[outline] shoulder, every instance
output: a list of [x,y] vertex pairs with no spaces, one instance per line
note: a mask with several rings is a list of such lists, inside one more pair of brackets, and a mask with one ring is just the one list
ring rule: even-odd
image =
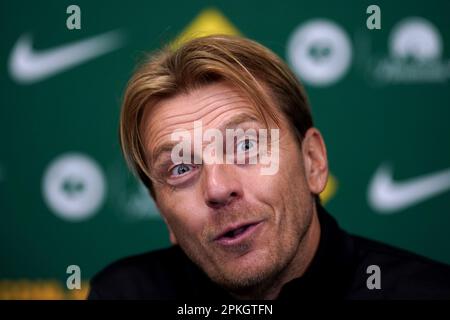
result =
[[[378,266],[381,278],[381,289],[375,294],[390,299],[450,299],[450,266],[444,264],[405,250],[372,240],[357,236],[352,236],[358,261],[359,269],[358,273],[364,274],[366,278],[372,274],[367,272],[367,268],[372,265]],[[364,282],[364,289],[367,290],[366,282]],[[369,296],[376,293],[374,291]]]
[[167,248],[154,251],[121,259],[111,264],[102,270],[92,278],[90,292],[88,299],[174,299],[179,293],[179,289],[182,283],[188,281],[186,277],[187,269],[192,268],[189,260],[178,246]]

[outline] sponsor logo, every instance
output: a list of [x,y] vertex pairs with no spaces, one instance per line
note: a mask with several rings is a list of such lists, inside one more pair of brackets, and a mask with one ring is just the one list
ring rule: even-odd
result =
[[117,49],[123,44],[123,38],[120,32],[116,31],[106,33],[53,48],[48,49],[38,52],[33,49],[33,42],[31,34],[25,34],[20,37],[12,50],[9,61],[9,71],[12,78],[17,82],[21,84],[30,84],[42,81],[69,69],[75,67],[92,59]]
[[381,83],[413,83],[440,82],[447,81],[450,77],[450,60],[446,60],[442,59],[442,54],[443,48],[441,35],[438,30],[432,23],[425,19],[418,17],[410,17],[399,22],[392,30],[389,39],[389,55],[380,59],[372,59],[370,69],[375,79]]
[[103,203],[105,192],[105,180],[101,169],[94,160],[87,156],[82,154],[71,153],[63,155],[53,160],[45,171],[42,184],[43,196],[46,203],[53,213],[64,220],[74,222],[86,220],[94,215]]
[[201,11],[184,29],[172,43],[172,48],[177,48],[185,42],[198,37],[211,35],[216,34],[240,35],[241,33],[227,18],[222,12],[214,8],[208,8]]
[[428,174],[418,177],[413,178],[400,182],[394,181],[391,167],[388,165],[382,165],[375,173],[369,186],[368,199],[372,208],[380,213],[393,213],[402,210],[440,194],[450,189],[450,169]]
[[352,58],[352,50],[351,43],[348,37],[341,27],[331,21],[322,19],[316,19],[305,23],[299,26],[293,33],[288,41],[287,52],[287,57],[290,64],[301,80],[308,84],[316,86],[325,86],[334,84],[342,78],[346,73],[350,65]]

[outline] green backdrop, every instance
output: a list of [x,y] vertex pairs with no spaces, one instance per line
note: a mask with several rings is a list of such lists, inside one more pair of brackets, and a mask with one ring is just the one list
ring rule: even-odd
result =
[[[121,156],[118,141],[118,116],[124,87],[136,63],[147,52],[176,39],[184,32],[238,32],[269,47],[287,61],[305,85],[310,98],[317,127],[321,130],[327,143],[330,167],[333,177],[325,205],[345,229],[357,234],[380,240],[418,253],[442,262],[450,263],[450,125],[450,46],[450,3],[446,1],[382,1],[372,2],[304,1],[170,1],[166,2],[140,1],[57,1],[27,2],[1,0],[0,6],[2,37],[1,47],[0,174],[0,298],[82,298],[87,289],[71,293],[65,287],[67,265],[80,265],[83,280],[87,281],[100,269],[117,258],[169,245],[167,231],[145,190],[128,171]],[[371,30],[366,27],[367,7],[376,3],[381,11],[381,30]],[[77,4],[81,11],[81,29],[68,30],[66,7]]]

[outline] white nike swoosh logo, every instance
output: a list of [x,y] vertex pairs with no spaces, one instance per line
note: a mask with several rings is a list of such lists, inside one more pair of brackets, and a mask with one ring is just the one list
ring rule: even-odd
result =
[[38,52],[34,52],[32,38],[30,34],[25,34],[20,37],[12,50],[9,61],[9,71],[12,78],[17,82],[23,84],[30,84],[44,80],[50,77],[67,70],[94,58],[117,49],[123,44],[123,37],[121,31],[111,31],[106,33],[60,46]]
[[369,202],[373,209],[380,213],[389,214],[404,209],[444,192],[450,189],[450,168],[438,172],[417,177],[401,182],[397,182],[393,181],[393,176],[391,167],[385,164],[379,167],[373,177],[369,187],[368,196]]

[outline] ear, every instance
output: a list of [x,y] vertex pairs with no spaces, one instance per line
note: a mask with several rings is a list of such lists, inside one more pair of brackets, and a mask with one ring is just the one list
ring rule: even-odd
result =
[[328,177],[328,167],[327,154],[325,144],[321,134],[315,127],[308,129],[302,142],[302,152],[304,161],[305,175],[310,191],[316,195],[321,193],[325,188]]

